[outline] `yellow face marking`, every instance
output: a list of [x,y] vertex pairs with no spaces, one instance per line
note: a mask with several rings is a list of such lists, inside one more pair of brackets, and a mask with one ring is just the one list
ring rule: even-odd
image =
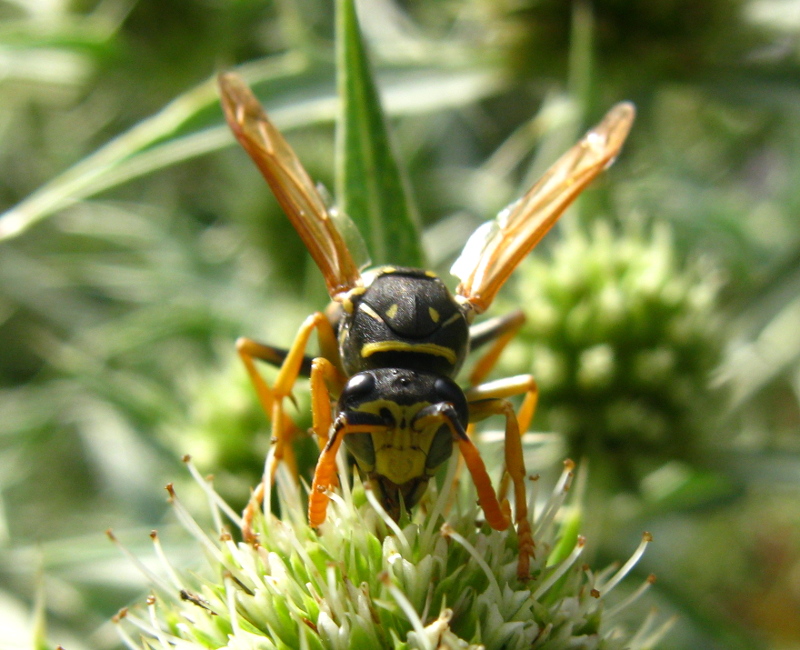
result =
[[365,344],[361,349],[361,356],[365,358],[377,353],[386,352],[407,352],[427,354],[443,357],[448,360],[451,364],[455,364],[457,360],[455,351],[449,348],[431,343],[422,343],[414,344],[401,341],[395,341],[387,340]]
[[396,272],[396,267],[390,266],[383,266],[385,267],[381,267],[380,272],[384,274],[391,274]]
[[440,318],[440,315],[438,311],[432,307],[429,307],[428,312],[429,310],[429,315],[431,319],[434,323],[438,323]]
[[426,276],[430,278],[436,278],[438,277],[437,274],[432,271],[428,270],[427,270],[424,272],[425,276]]
[[388,318],[393,319],[396,315],[398,311],[399,308],[397,304],[393,304],[387,309],[385,313]]
[[426,461],[435,435],[441,426],[440,421],[414,430],[410,425],[415,415],[423,408],[429,405],[429,402],[421,402],[408,405],[400,405],[390,400],[377,400],[359,405],[358,410],[378,414],[383,410],[388,410],[396,424],[391,430],[371,433],[375,455],[374,467],[366,469],[384,476],[397,485],[401,485],[410,480],[428,475]]

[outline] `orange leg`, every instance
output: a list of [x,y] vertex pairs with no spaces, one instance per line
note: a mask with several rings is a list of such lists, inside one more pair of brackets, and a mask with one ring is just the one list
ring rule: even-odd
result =
[[[494,381],[474,387],[466,391],[467,401],[476,402],[483,399],[500,398],[504,399],[520,394],[526,394],[522,404],[517,414],[518,428],[521,436],[527,430],[534,415],[538,400],[538,387],[534,378],[528,374]],[[498,491],[498,496],[502,499],[507,492],[509,473],[504,471]],[[474,439],[475,431],[475,421],[469,423],[467,430],[470,437]]]
[[469,376],[470,385],[475,386],[482,382],[496,364],[503,350],[523,325],[525,321],[525,316],[523,312],[518,310],[506,315],[488,320],[470,327],[470,336],[472,348],[475,349],[486,343],[492,342],[491,346],[476,362]]
[[332,425],[332,407],[333,397],[329,387],[334,386],[334,394],[339,395],[346,382],[346,377],[338,370],[334,364],[324,357],[318,357],[313,360],[310,379],[310,389],[312,400],[313,430],[317,438],[318,444],[321,452],[328,440],[330,429]]
[[[272,419],[277,405],[281,403],[281,398],[277,396],[274,389],[269,386],[258,370],[255,363],[256,359],[275,364],[282,364],[284,360],[279,357],[281,351],[248,338],[240,337],[236,342],[237,351],[244,364],[250,379],[256,391],[259,402],[268,418]],[[273,427],[272,442],[283,447],[286,441],[293,440],[299,429],[290,417],[280,417],[277,424],[273,419]],[[294,460],[291,454],[291,447],[287,446],[290,455],[286,460],[291,466]],[[283,457],[283,448],[280,455]]]
[[477,448],[468,436],[458,439],[459,449],[476,487],[479,502],[486,518],[487,523],[495,530],[505,530],[511,522],[510,509],[507,501],[500,502],[492,486],[491,481],[483,461]]
[[[505,469],[513,485],[515,508],[515,520],[519,541],[519,553],[518,576],[522,579],[528,579],[530,567],[530,558],[534,553],[534,542],[528,516],[524,461],[520,433],[526,429],[533,415],[538,397],[538,390],[535,380],[528,374],[488,383],[471,389],[466,393],[469,403],[471,420],[479,420],[492,415],[503,415],[506,421],[505,434]],[[525,396],[519,415],[515,413],[511,404],[506,398],[524,392]],[[482,508],[487,515],[487,521],[491,524],[482,496],[478,485]],[[492,492],[493,502],[501,502],[496,495]],[[502,499],[504,506],[508,508],[506,500]],[[505,492],[502,486],[498,494]]]
[[[291,396],[291,392],[303,366],[305,350],[313,331],[317,330],[321,348],[327,351],[334,349],[336,337],[331,324],[322,312],[316,312],[305,320],[290,348],[286,353],[246,338],[237,339],[237,351],[245,366],[256,391],[260,404],[272,422],[273,435],[272,440],[273,446],[269,454],[261,484],[254,490],[243,515],[243,537],[249,541],[253,541],[252,521],[254,514],[267,495],[279,463],[284,461],[296,475],[296,464],[291,444],[300,429],[284,411],[283,400]],[[271,388],[261,375],[255,365],[255,359],[281,364],[274,384]]]
[[[323,452],[328,442],[331,429],[333,423],[332,416],[333,399],[330,388],[333,385],[336,396],[340,393],[346,382],[346,377],[326,358],[318,357],[313,360],[310,379],[310,389],[312,401],[312,413],[313,419],[312,428],[321,452]],[[330,478],[330,489],[334,488],[339,484],[334,472]]]
[[[524,314],[521,309],[502,316],[493,318],[470,326],[470,342],[473,350],[491,343],[490,348],[482,354],[475,363],[469,375],[469,382],[471,386],[478,386],[493,369],[506,346],[518,332],[526,320]],[[471,422],[466,430],[471,439],[475,432],[475,425]],[[529,419],[524,423],[520,423],[521,432],[527,430]],[[506,489],[501,489],[500,494],[504,493]],[[534,410],[531,409],[530,416],[531,418]],[[460,474],[460,470],[456,474],[456,478]],[[535,408],[535,399],[532,407]]]
[[520,433],[527,431],[535,413],[539,395],[538,386],[533,376],[525,374],[492,381],[476,386],[465,391],[468,402],[476,402],[489,399],[505,399],[518,395],[525,395],[523,402],[516,416]]
[[336,475],[336,457],[344,436],[350,433],[372,433],[387,429],[381,422],[359,423],[349,422],[347,413],[339,413],[331,429],[331,434],[318,460],[309,496],[308,511],[309,524],[313,527],[319,527],[325,521],[327,509],[330,498],[328,494],[338,483]]
[[497,498],[484,463],[479,452],[461,424],[452,406],[446,403],[430,405],[424,409],[430,413],[415,419],[415,426],[425,427],[436,423],[440,423],[448,426],[455,440],[458,444],[459,450],[476,486],[479,502],[490,526],[497,530],[505,530],[511,523],[510,511],[507,503],[501,505]]

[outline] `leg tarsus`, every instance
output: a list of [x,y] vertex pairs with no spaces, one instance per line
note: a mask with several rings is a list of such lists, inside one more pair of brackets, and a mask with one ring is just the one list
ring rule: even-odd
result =
[[523,403],[523,420],[529,421],[538,393],[535,382],[531,376],[523,376],[480,386],[468,392],[468,398],[478,401],[470,401],[470,417],[480,419],[493,415],[503,415],[506,421],[505,434],[505,474],[500,486],[499,497],[505,492],[506,476],[510,479],[514,494],[514,520],[518,535],[519,548],[518,577],[527,580],[530,570],[530,559],[534,553],[534,541],[528,516],[527,497],[525,486],[525,470],[519,421],[512,405],[504,398],[516,393],[525,392],[528,406]]

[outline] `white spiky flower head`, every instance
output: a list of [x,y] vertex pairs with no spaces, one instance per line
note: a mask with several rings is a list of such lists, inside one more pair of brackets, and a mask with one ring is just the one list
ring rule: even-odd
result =
[[609,594],[637,562],[651,538],[646,534],[628,563],[596,573],[578,562],[586,541],[575,532],[580,520],[579,505],[566,503],[574,477],[574,464],[568,460],[552,492],[540,499],[537,479],[531,481],[530,497],[533,529],[537,545],[529,582],[517,579],[517,540],[514,531],[496,532],[476,521],[478,511],[468,487],[452,494],[457,462],[452,459],[441,492],[432,487],[423,503],[403,522],[392,521],[369,490],[341,480],[341,492],[332,495],[326,522],[318,532],[308,527],[296,481],[281,469],[276,486],[282,517],[259,514],[253,524],[260,540],[256,545],[235,541],[228,527],[241,528],[241,518],[227,506],[187,459],[187,465],[209,497],[215,530],[206,533],[170,487],[171,500],[178,519],[196,539],[211,568],[201,576],[179,572],[169,562],[154,532],[152,536],[163,570],[157,575],[132,556],[154,586],[145,606],[122,610],[115,620],[125,645],[132,650],[178,650],[224,649],[228,650],[385,648],[434,650],[440,648],[536,648],[551,650],[573,647],[642,650],[653,647],[669,626],[649,614],[637,630],[629,631],[617,624],[618,616],[651,585],[651,577],[624,599],[609,606]]

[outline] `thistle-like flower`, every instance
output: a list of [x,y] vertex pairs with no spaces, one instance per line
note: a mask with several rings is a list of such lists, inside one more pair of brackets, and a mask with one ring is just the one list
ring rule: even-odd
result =
[[506,355],[506,372],[533,372],[541,391],[538,426],[565,434],[572,457],[590,456],[594,467],[611,465],[611,474],[634,485],[641,477],[671,459],[697,460],[724,393],[711,389],[712,373],[721,361],[726,340],[717,303],[719,278],[696,265],[679,265],[669,231],[665,225],[655,227],[649,237],[628,233],[615,235],[607,224],[599,221],[589,233],[573,228],[555,243],[552,256],[527,258],[519,273],[515,303],[524,307],[528,320],[515,343],[515,353]]
[[563,648],[644,649],[653,647],[668,629],[669,622],[657,624],[655,614],[647,616],[636,631],[630,632],[617,624],[617,614],[626,609],[653,583],[652,575],[625,598],[611,605],[610,593],[635,565],[651,537],[647,534],[626,564],[596,573],[578,561],[587,542],[575,532],[580,519],[580,504],[567,504],[575,468],[569,460],[549,495],[541,497],[538,480],[531,480],[529,495],[536,546],[530,581],[520,582],[516,575],[516,536],[513,531],[497,532],[475,521],[479,513],[468,488],[454,480],[459,463],[452,458],[441,491],[432,486],[420,507],[397,523],[389,517],[367,486],[342,480],[329,508],[327,521],[317,533],[307,525],[297,481],[282,467],[277,476],[277,496],[282,517],[258,515],[253,525],[260,539],[256,545],[236,541],[231,531],[242,522],[187,459],[188,467],[207,494],[214,523],[213,533],[203,529],[168,485],[175,515],[196,539],[211,568],[201,576],[177,571],[170,563],[155,532],[151,535],[163,570],[156,574],[133,556],[154,587],[144,606],[122,610],[115,620],[124,643],[131,650],[158,648],[251,650],[273,648],[487,648]]

